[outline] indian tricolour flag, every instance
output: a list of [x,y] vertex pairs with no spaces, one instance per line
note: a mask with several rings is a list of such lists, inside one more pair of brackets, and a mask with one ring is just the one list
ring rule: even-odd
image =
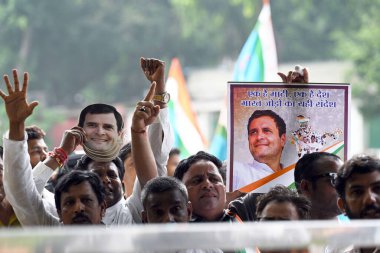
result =
[[206,139],[201,132],[196,115],[192,109],[190,97],[179,60],[176,58],[172,59],[172,60],[168,76],[167,84],[166,85],[171,97],[171,99],[168,105],[169,109],[169,113],[170,123],[174,130],[174,140],[175,138],[174,146],[181,150],[181,157],[185,158],[201,150],[204,150],[207,143]]
[[[253,30],[249,36],[243,47],[235,65],[232,81],[264,82],[262,81],[275,81],[278,79],[277,74],[278,70],[277,55],[272,24],[269,0],[264,0],[262,9],[257,22]],[[221,110],[220,117],[209,151],[220,159],[225,161],[227,153],[227,106],[225,101]]]

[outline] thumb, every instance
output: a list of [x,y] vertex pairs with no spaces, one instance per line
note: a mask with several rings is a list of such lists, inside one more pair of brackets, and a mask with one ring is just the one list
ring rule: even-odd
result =
[[32,113],[37,105],[38,105],[38,101],[34,101],[29,104],[29,108],[31,112]]
[[287,79],[286,75],[280,72],[276,73],[279,75],[284,83],[287,83]]

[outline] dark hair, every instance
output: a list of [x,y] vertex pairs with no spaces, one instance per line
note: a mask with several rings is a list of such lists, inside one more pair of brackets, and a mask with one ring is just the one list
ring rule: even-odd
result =
[[123,129],[124,125],[123,119],[121,115],[116,109],[116,108],[110,105],[106,104],[96,103],[98,104],[93,104],[86,107],[82,110],[79,117],[79,121],[78,126],[83,127],[84,125],[85,118],[87,114],[102,114],[113,113],[115,117],[117,124],[117,131],[119,132]]
[[325,152],[313,152],[315,153],[306,154],[300,159],[297,162],[295,166],[294,173],[294,178],[296,187],[299,192],[299,190],[300,184],[303,179],[310,180],[311,176],[315,175],[319,168],[317,167],[316,166],[317,161],[321,160],[319,159],[327,158],[339,161],[341,160],[340,157],[334,154],[329,153]]
[[266,193],[258,197],[257,200],[256,217],[260,217],[263,210],[270,202],[274,201],[282,203],[285,202],[289,202],[295,206],[299,216],[301,220],[310,219],[311,215],[311,202],[307,198],[303,196],[299,196],[295,191],[289,189],[282,185],[277,185],[272,188]]
[[91,185],[92,189],[97,197],[99,204],[103,203],[105,199],[105,190],[101,181],[97,174],[93,172],[88,171],[72,170],[60,178],[59,178],[56,186],[55,187],[55,202],[57,211],[61,211],[61,196],[63,192],[67,192],[71,186],[80,184],[87,181]]
[[150,194],[159,193],[178,190],[181,194],[182,195],[185,202],[189,201],[188,200],[188,194],[186,186],[180,181],[176,178],[167,176],[163,177],[160,177],[154,178],[150,180],[147,182],[142,190],[141,196],[141,200],[144,207],[145,209],[147,199]]
[[46,134],[42,129],[35,125],[33,125],[25,128],[25,132],[26,131],[28,136],[28,140],[32,140],[37,139],[37,140],[42,139],[46,136]]
[[271,117],[275,122],[279,132],[279,134],[280,138],[283,134],[286,134],[286,125],[283,119],[277,114],[271,110],[255,110],[250,117],[248,121],[247,127],[248,135],[249,133],[249,127],[251,123],[254,119],[259,118],[265,116]]
[[[74,168],[74,170],[77,170],[88,171],[88,165],[92,162],[96,162],[86,155],[83,155],[77,162],[77,163]],[[125,171],[123,163],[119,157],[117,157],[111,161],[109,162],[113,162],[116,166],[117,167],[120,180],[123,181],[123,179]]]
[[354,174],[364,174],[371,173],[375,171],[380,171],[380,159],[367,155],[358,155],[345,162],[343,166],[339,169],[335,185],[336,190],[339,195],[342,199],[345,199],[345,189],[346,183],[350,178]]
[[173,155],[180,155],[180,150],[177,148],[172,148],[169,153],[169,157],[171,157]]
[[120,158],[122,162],[126,162],[125,161],[131,153],[132,149],[131,151],[131,142],[129,142],[126,144],[120,149],[118,157]]
[[220,169],[219,170],[223,179],[225,185],[226,185],[226,181],[227,167],[227,160],[223,160],[225,161],[222,161],[222,165]]
[[176,168],[173,176],[178,179],[182,181],[184,175],[193,164],[201,160],[204,160],[209,161],[215,164],[215,165],[218,169],[219,172],[222,176],[221,166],[222,168],[222,162],[216,157],[208,153],[203,151],[200,151],[194,155],[191,156],[186,159],[181,160]]

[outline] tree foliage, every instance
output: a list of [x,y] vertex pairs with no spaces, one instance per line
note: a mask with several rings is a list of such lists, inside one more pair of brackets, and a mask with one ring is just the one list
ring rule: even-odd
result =
[[[68,107],[74,107],[93,102],[122,102],[126,104],[134,104],[148,86],[139,66],[139,58],[143,56],[163,58],[169,64],[171,57],[179,57],[185,66],[206,66],[215,65],[225,58],[236,59],[244,42],[255,25],[261,6],[261,0],[158,0],[154,1],[142,0],[108,0],[74,0],[70,1],[48,0],[31,1],[23,0],[0,0],[0,69],[9,73],[12,68],[16,67],[30,72],[31,80],[30,88],[39,100],[44,99],[48,105],[64,105]],[[349,0],[290,0],[286,1],[271,0],[273,23],[280,62],[299,60],[319,60],[343,57],[354,60],[360,76],[377,87],[379,83],[379,39],[378,17],[379,1],[365,0],[361,1]]]

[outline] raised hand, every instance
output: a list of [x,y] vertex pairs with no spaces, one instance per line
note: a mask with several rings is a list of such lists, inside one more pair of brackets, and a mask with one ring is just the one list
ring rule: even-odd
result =
[[308,72],[306,68],[302,68],[301,66],[297,65],[295,67],[295,71],[289,71],[287,76],[285,74],[278,72],[280,73],[277,73],[281,78],[284,83],[308,83]]
[[68,154],[72,153],[76,148],[78,145],[82,145],[85,141],[86,137],[84,130],[80,127],[76,126],[68,130],[66,130],[61,141],[60,147]]
[[143,101],[138,102],[136,106],[136,108],[132,118],[132,123],[131,128],[132,132],[136,132],[140,133],[145,132],[147,126],[153,123],[158,115],[159,113],[160,108],[158,105],[154,105],[152,102],[153,97],[155,93],[156,83],[157,82],[153,82],[148,92]]
[[0,95],[4,101],[7,114],[10,123],[24,123],[27,118],[31,115],[34,109],[38,105],[38,101],[34,101],[30,103],[27,102],[28,73],[25,71],[22,88],[20,91],[18,75],[16,69],[12,70],[13,76],[14,81],[13,88],[10,82],[8,75],[4,75],[4,80],[7,88],[8,94],[7,96],[0,88]]
[[164,83],[165,66],[165,62],[152,58],[145,58],[141,57],[140,60],[141,67],[147,79],[151,82],[155,81],[158,86],[162,83]]
[[[140,60],[141,67],[147,79],[151,82],[156,82],[155,94],[153,95],[161,95],[165,93],[166,93],[165,72],[165,62],[162,61],[157,59],[151,58],[145,58],[141,57]],[[155,105],[159,105],[161,109],[167,107],[167,103],[164,103],[155,99],[154,102]]]

